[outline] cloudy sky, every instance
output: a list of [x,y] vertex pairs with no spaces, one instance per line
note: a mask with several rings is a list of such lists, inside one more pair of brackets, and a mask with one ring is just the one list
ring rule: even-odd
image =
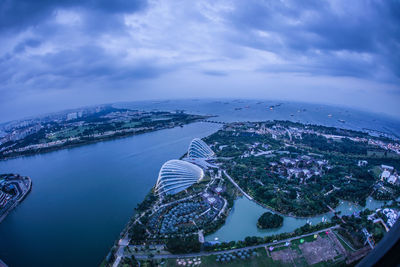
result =
[[22,0],[1,0],[0,5],[0,122],[29,115],[92,104],[150,99],[206,97],[234,97],[290,100],[327,103],[350,106],[400,117],[400,0],[333,1],[249,0],[146,0],[90,0],[86,1]]

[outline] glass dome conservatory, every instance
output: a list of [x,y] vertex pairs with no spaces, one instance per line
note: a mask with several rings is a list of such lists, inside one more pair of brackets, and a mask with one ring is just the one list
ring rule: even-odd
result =
[[193,184],[197,182],[203,178],[204,174],[203,170],[199,167],[191,163],[185,161],[179,160],[169,160],[161,167],[158,178],[155,188],[157,194],[175,194],[187,188]]
[[205,142],[198,138],[194,138],[196,139],[193,139],[189,146],[188,153],[188,157],[191,158],[203,158],[208,159],[214,156],[214,152],[211,149]]

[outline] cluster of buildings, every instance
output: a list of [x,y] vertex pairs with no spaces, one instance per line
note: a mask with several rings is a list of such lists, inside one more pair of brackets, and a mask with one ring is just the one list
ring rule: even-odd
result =
[[173,235],[187,235],[198,231],[198,229],[215,220],[221,213],[227,205],[227,201],[219,195],[224,191],[223,182],[220,171],[215,174],[213,170],[209,169],[215,156],[214,152],[211,149],[205,142],[197,138],[190,143],[186,157],[181,160],[170,160],[163,164],[160,170],[155,187],[155,193],[163,200],[168,196],[172,196],[187,189],[191,186],[201,181],[205,175],[205,171],[209,170],[211,180],[205,187],[181,199],[164,203],[156,206],[152,208],[153,212],[150,216],[147,226],[153,237]]
[[19,187],[18,183],[14,182],[14,181],[7,178],[4,178],[0,179],[0,209],[5,208],[13,199],[15,197],[19,194],[18,193],[22,191]]
[[399,216],[399,213],[396,211],[392,209],[388,208],[384,208],[382,211],[382,213],[386,216],[387,220],[387,224],[391,227],[394,225],[397,220]]
[[312,129],[304,128],[290,127],[286,127],[279,125],[273,125],[272,127],[268,127],[264,124],[259,124],[255,125],[250,123],[247,125],[242,125],[248,127],[247,132],[254,133],[262,135],[267,134],[271,134],[272,138],[277,139],[282,136],[288,136],[290,140],[294,138],[302,139],[302,134],[313,134],[323,136],[328,139],[337,140],[341,140],[345,138],[349,139],[355,142],[363,142],[377,147],[384,150],[393,152],[400,155],[400,144],[395,142],[385,142],[381,140],[369,138],[361,137],[354,137],[338,135],[328,134],[323,133],[316,131]]
[[[376,211],[368,216],[368,220],[370,220],[374,222],[375,223],[381,223],[385,227],[386,231],[389,231],[391,227],[395,224],[399,217],[399,211],[396,210],[391,208],[382,208],[384,209],[378,208],[380,209],[376,209]],[[385,221],[381,219],[384,217]]]
[[0,191],[0,209],[4,208],[12,197],[12,195],[2,191]]
[[132,118],[139,119],[148,117],[152,116],[150,112],[134,110],[127,110],[123,111],[117,111],[109,113],[101,117],[110,120],[110,122],[116,122],[125,121]]
[[17,141],[22,139],[28,136],[29,135],[37,133],[39,130],[43,128],[41,124],[39,123],[37,124],[32,125],[25,127],[20,127],[16,128],[10,132],[5,134],[0,140],[0,145],[10,141]]
[[11,209],[19,202],[23,199],[26,194],[30,191],[31,187],[31,181],[29,177],[23,177],[18,175],[12,174],[4,174],[0,176],[0,222]]
[[284,157],[280,158],[279,162],[271,162],[270,164],[273,168],[275,172],[289,179],[292,177],[300,178],[301,182],[305,181],[313,176],[321,176],[324,171],[323,167],[329,168],[328,161],[323,159],[316,159],[307,155],[303,155],[296,158],[292,158]]
[[368,139],[368,144],[373,145],[385,150],[394,152],[395,153],[399,155],[400,155],[400,144],[398,143],[387,143],[380,140]]
[[23,139],[28,136],[36,133],[40,130],[49,126],[49,123],[54,122],[61,123],[77,119],[87,115],[102,111],[106,107],[100,106],[93,108],[87,108],[83,110],[76,111],[67,113],[63,112],[57,113],[36,118],[32,119],[27,119],[19,121],[15,121],[8,123],[1,128],[2,135],[0,135],[0,145],[10,141],[17,141]]
[[386,181],[394,185],[400,185],[400,181],[399,176],[397,172],[394,168],[393,166],[383,165],[381,165],[382,172],[381,175],[381,179],[382,181]]
[[[249,149],[249,151],[247,151],[239,158],[244,158],[252,156],[258,157],[259,156],[263,156],[270,155],[275,151],[273,150],[268,150],[270,145],[257,142],[253,143],[255,144],[247,144],[247,146]],[[220,148],[222,147],[226,147],[224,146],[220,146]]]

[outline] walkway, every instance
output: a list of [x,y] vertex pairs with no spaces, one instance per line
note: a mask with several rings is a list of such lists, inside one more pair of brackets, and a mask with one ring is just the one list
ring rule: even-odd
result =
[[247,198],[252,201],[253,201],[253,198],[249,195],[243,190],[240,187],[227,173],[225,169],[224,171],[223,171],[225,175],[238,190]]

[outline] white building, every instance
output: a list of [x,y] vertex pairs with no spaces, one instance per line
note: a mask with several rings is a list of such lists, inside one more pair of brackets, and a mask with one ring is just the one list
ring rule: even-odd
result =
[[158,178],[155,188],[157,194],[175,194],[187,188],[193,184],[198,182],[204,177],[204,173],[202,169],[196,165],[193,164],[186,161],[178,160],[169,160],[161,167]]
[[73,120],[78,118],[78,116],[77,112],[75,112],[67,114],[67,120]]
[[384,170],[381,175],[381,180],[387,180],[390,176],[391,175],[389,171],[385,170]]
[[390,175],[388,179],[387,178],[387,182],[392,183],[390,184],[395,184],[397,182],[398,178],[398,176],[396,175]]
[[387,223],[391,228],[394,225],[398,218],[398,214],[395,210],[388,208],[384,208],[382,212],[387,218]]
[[193,139],[189,146],[188,151],[188,157],[191,158],[199,158],[210,159],[214,157],[215,155],[213,151],[211,149],[205,142],[198,138],[194,138],[196,139]]
[[367,166],[368,162],[365,160],[359,160],[358,162],[358,166],[361,167]]
[[394,167],[386,165],[383,165],[382,163],[381,167],[383,170],[392,171],[394,170]]

